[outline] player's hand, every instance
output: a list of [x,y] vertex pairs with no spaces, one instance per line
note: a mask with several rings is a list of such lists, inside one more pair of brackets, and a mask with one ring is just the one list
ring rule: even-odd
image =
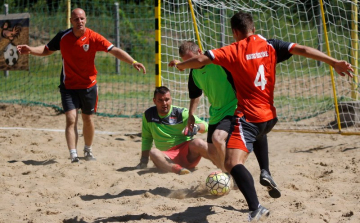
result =
[[353,77],[353,74],[350,72],[354,72],[354,70],[351,65],[351,64],[343,60],[335,62],[333,67],[334,67],[335,70],[339,75],[343,76],[347,75],[351,77]]
[[193,128],[195,123],[195,119],[194,115],[190,114],[189,115],[187,125],[187,126],[189,130],[189,131],[193,131]]
[[143,74],[146,74],[146,68],[145,67],[142,63],[136,62],[132,64],[134,68],[138,70],[138,71],[143,70]]
[[136,169],[143,169],[147,168],[147,164],[143,163],[140,162],[136,167]]
[[136,167],[136,169],[142,169],[147,168],[148,160],[149,162],[149,157],[141,157],[140,162]]
[[184,71],[184,69],[179,69],[177,66],[178,62],[179,63],[181,62],[178,60],[173,60],[169,62],[168,66],[170,67],[174,67],[180,71]]
[[196,124],[194,124],[192,130],[189,129],[187,125],[183,130],[182,133],[183,134],[186,136],[191,136],[191,137],[195,135],[196,135],[200,128],[200,126]]
[[19,53],[20,54],[30,54],[31,51],[28,45],[18,45],[16,46]]

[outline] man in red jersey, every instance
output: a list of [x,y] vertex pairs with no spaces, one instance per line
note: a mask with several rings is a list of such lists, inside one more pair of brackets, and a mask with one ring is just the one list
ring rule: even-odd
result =
[[96,111],[98,98],[96,77],[97,73],[94,62],[95,56],[97,51],[103,51],[108,52],[117,58],[133,66],[137,70],[143,70],[144,75],[146,72],[145,66],[135,60],[126,52],[116,47],[101,35],[86,27],[86,15],[84,9],[77,8],[72,11],[70,20],[73,27],[60,32],[46,45],[41,45],[36,47],[32,47],[27,45],[18,45],[17,48],[20,54],[29,54],[39,56],[45,56],[53,54],[57,50],[61,50],[63,66],[61,73],[60,85],[59,85],[62,103],[66,118],[66,125],[65,134],[68,148],[70,152],[71,162],[79,162],[77,151],[78,134],[77,130],[78,116],[78,111],[80,108],[82,112],[84,143],[84,154],[85,160],[94,160],[91,147],[93,142],[95,127],[94,129],[93,115]]
[[276,68],[276,64],[290,58],[293,54],[303,56],[324,62],[332,66],[339,75],[343,76],[347,75],[351,77],[353,70],[350,64],[345,61],[337,60],[313,48],[292,43],[272,39],[268,40],[261,36],[255,34],[255,29],[251,14],[240,12],[234,15],[231,19],[231,26],[234,38],[237,42],[219,49],[211,50],[207,51],[204,55],[200,55],[181,63],[170,62],[168,66],[176,66],[179,70],[183,70],[187,68],[197,68],[212,63],[220,65],[224,67],[231,72],[237,93],[238,105],[237,109],[235,113],[236,119],[233,132],[227,145],[225,167],[230,172],[247,202],[250,210],[249,217],[249,221],[256,221],[266,217],[270,214],[269,210],[260,205],[254,185],[254,181],[250,172],[245,168],[244,164],[250,152],[254,151],[259,163],[261,171],[260,179],[260,183],[270,189],[269,193],[271,197],[276,198],[281,196],[280,192],[277,187],[270,174],[269,168],[268,147],[266,134],[271,131],[277,121],[276,110],[273,104]]

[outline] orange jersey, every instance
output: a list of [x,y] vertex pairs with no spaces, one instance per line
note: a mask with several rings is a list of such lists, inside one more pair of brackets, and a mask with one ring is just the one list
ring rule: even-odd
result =
[[88,28],[86,28],[85,34],[79,38],[74,35],[71,28],[60,32],[45,46],[52,51],[60,50],[63,58],[63,65],[61,73],[61,82],[60,87],[64,87],[66,89],[87,89],[95,85],[97,72],[94,61],[96,52],[99,51],[103,51],[108,52],[115,46],[101,35]]
[[212,61],[215,64],[221,65],[231,72],[236,90],[238,102],[237,113],[243,112],[247,121],[257,123],[268,121],[276,117],[276,110],[273,104],[276,68],[277,63],[290,58],[292,54],[290,52],[295,45],[294,43],[289,43],[278,40],[267,40],[263,37],[259,35],[253,35],[245,39],[219,49],[210,50],[205,53]]

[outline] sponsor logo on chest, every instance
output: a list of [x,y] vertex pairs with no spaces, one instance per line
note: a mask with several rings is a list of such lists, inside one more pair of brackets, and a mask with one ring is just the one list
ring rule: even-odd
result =
[[175,117],[169,117],[169,124],[175,124],[177,122],[177,118]]
[[86,53],[89,49],[89,44],[84,44],[83,47],[83,49]]

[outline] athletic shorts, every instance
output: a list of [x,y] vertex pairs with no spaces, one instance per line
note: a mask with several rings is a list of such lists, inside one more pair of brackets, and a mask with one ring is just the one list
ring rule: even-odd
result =
[[241,114],[237,115],[239,116],[235,116],[234,129],[231,135],[227,144],[227,148],[240,149],[244,151],[249,153],[253,151],[253,145],[256,140],[259,139],[265,135],[270,132],[279,119],[275,118],[266,122],[258,123],[251,123],[246,121],[245,117]]
[[211,125],[210,124],[208,128],[207,141],[209,143],[213,143],[212,140],[212,136],[215,130],[222,130],[228,133],[230,137],[230,133],[232,132],[233,125],[232,125],[234,118],[234,116],[225,116],[221,121],[216,124]]
[[161,151],[170,158],[174,163],[178,164],[183,167],[188,169],[192,169],[195,168],[200,161],[201,157],[199,154],[199,156],[196,160],[190,163],[187,158],[189,150],[189,145],[191,141],[192,140],[190,140],[175,146],[166,151]]
[[94,85],[93,87],[86,89],[66,89],[60,88],[61,97],[62,105],[65,113],[66,112],[75,109],[81,109],[82,113],[84,114],[88,114],[88,115],[96,113],[97,107],[98,98],[97,85]]

